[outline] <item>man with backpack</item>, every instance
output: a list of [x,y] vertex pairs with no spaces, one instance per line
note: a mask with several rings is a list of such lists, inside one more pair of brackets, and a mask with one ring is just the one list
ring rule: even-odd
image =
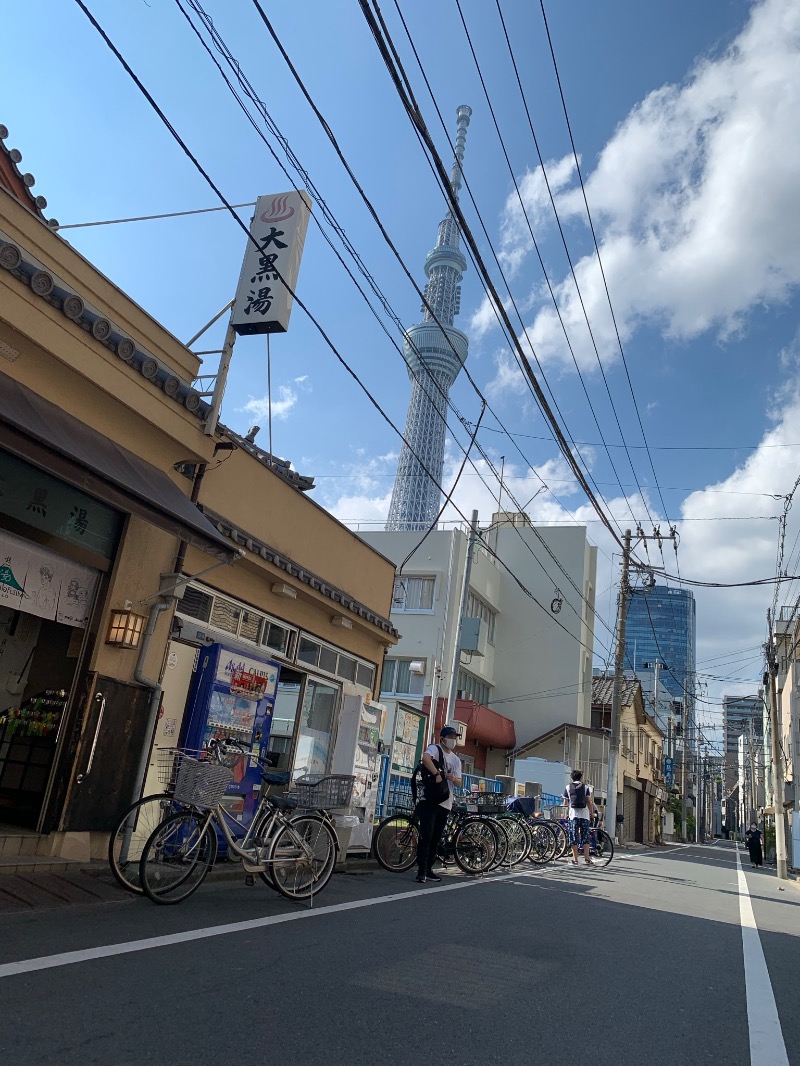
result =
[[586,866],[595,865],[590,857],[590,825],[595,816],[595,808],[593,803],[591,786],[584,784],[582,770],[572,770],[571,780],[563,795],[569,809],[568,814],[569,821],[568,830],[569,840],[572,850],[572,865],[579,866],[578,856],[579,846],[583,851]]
[[460,760],[453,751],[457,744],[458,732],[453,726],[444,726],[440,733],[440,743],[428,745],[421,761],[424,798],[418,803],[419,835],[417,854],[418,871],[415,881],[421,884],[431,881],[438,882],[442,878],[432,870],[449,813],[453,805],[453,787],[462,787],[462,769]]

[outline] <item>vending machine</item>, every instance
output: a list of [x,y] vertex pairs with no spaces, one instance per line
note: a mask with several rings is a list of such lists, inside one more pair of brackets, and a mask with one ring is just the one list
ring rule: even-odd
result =
[[251,821],[261,791],[261,778],[256,756],[266,757],[279,672],[279,666],[274,662],[215,643],[200,650],[187,708],[184,744],[189,749],[204,749],[210,740],[230,738],[240,741],[251,750],[252,756],[242,760],[234,769],[234,777],[223,801],[225,808],[246,826]]
[[383,745],[381,737],[385,722],[386,708],[373,701],[369,691],[346,682],[331,766],[331,773],[355,775],[355,781],[350,810],[357,817],[360,823],[351,830],[350,849],[368,851],[371,847],[376,806],[378,797]]

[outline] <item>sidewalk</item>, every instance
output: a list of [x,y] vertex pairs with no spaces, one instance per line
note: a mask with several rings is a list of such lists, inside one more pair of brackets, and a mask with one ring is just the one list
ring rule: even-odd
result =
[[[114,879],[106,861],[79,864],[75,870],[0,874],[0,916],[72,906],[123,903],[131,902],[137,897],[122,889]],[[352,856],[336,867],[336,873],[348,875],[370,874],[379,869],[377,862],[368,856]],[[222,862],[217,864],[208,874],[207,881],[244,880],[245,875],[240,862]]]

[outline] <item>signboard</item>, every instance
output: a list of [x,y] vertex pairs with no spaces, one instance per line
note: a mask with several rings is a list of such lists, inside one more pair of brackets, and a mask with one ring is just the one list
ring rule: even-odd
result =
[[253,660],[244,655],[224,650],[220,651],[215,680],[229,685],[232,694],[257,702],[266,696],[271,696],[275,694],[277,682],[277,668],[262,661]]
[[116,511],[82,492],[13,456],[3,453],[0,457],[0,512],[25,524],[101,555],[108,559],[113,557],[121,518]]
[[286,332],[288,326],[312,204],[306,193],[299,191],[259,197],[250,229],[251,238],[248,242],[230,321],[231,326],[239,335],[279,332]]
[[421,759],[424,741],[427,720],[424,715],[398,707],[396,713],[391,761],[391,772],[410,776]]
[[79,628],[87,628],[98,575],[97,571],[70,561],[40,546],[3,532],[0,536],[0,603],[25,613]]
[[674,759],[670,757],[665,757],[663,761],[663,767],[666,786],[671,788],[674,783]]

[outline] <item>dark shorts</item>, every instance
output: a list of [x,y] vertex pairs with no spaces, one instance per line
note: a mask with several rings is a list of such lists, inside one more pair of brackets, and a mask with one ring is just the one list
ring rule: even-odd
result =
[[588,818],[570,818],[568,827],[569,845],[576,845],[582,847],[590,843],[590,822]]

